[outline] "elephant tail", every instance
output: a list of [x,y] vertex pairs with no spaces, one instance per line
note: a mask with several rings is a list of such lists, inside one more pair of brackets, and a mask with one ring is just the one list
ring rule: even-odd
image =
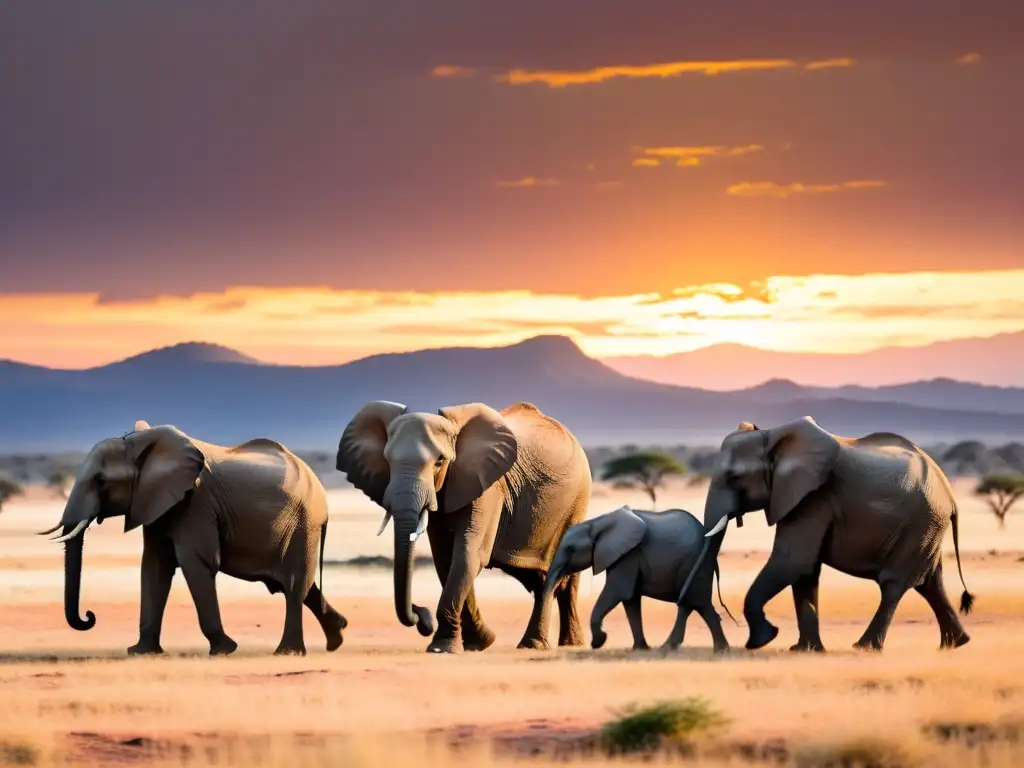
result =
[[321,536],[319,558],[319,567],[320,573],[319,584],[319,588],[321,596],[321,615],[326,614],[327,604],[324,589],[323,571],[324,563],[324,553],[328,523],[326,519],[321,528]]
[[951,517],[952,531],[955,554],[957,562],[958,571],[964,591],[961,596],[960,605],[960,612],[966,615],[971,612],[975,601],[975,596],[968,591],[962,571],[959,549],[959,540],[958,521],[959,515],[957,507],[955,505]]
[[717,583],[717,590],[719,602],[722,608],[733,622],[735,624],[739,627],[739,623],[731,613],[722,598],[721,592],[720,573],[718,564],[716,559],[714,572]]

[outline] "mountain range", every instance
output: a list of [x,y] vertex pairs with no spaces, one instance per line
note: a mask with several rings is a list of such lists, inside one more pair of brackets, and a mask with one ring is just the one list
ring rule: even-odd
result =
[[603,361],[612,368],[627,375],[663,383],[717,390],[732,390],[754,386],[772,378],[785,378],[808,386],[839,387],[853,383],[877,387],[938,378],[1012,387],[1024,383],[1024,331],[985,337],[950,340],[917,347],[886,347],[858,354],[778,352],[736,344],[718,344],[690,352],[660,357],[642,356],[611,358]]
[[835,388],[802,385],[776,378],[745,389],[718,391],[661,383],[628,376],[584,354],[571,339],[559,336],[539,336],[513,345],[495,348],[448,348],[371,356],[339,366],[305,367],[263,364],[240,353],[215,345],[191,343],[155,350],[108,365],[85,370],[59,370],[0,360],[0,453],[84,450],[101,438],[128,432],[136,420],[173,424],[202,440],[230,444],[261,436],[274,438],[298,450],[332,450],[349,418],[366,400],[387,398],[420,410],[479,400],[499,409],[519,400],[530,401],[571,428],[586,445],[619,445],[627,443],[715,445],[742,420],[772,425],[811,414],[823,427],[840,434],[859,435],[881,430],[897,431],[920,443],[973,438],[996,441],[1012,440],[1024,433],[1024,389],[992,387],[943,378],[882,387],[846,386]]

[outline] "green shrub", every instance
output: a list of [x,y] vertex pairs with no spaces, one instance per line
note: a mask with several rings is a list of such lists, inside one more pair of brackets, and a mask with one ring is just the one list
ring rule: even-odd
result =
[[606,724],[600,733],[600,743],[605,750],[612,753],[626,753],[653,750],[665,745],[666,741],[681,741],[725,725],[728,721],[702,697],[691,697],[683,700],[661,702],[641,709],[632,704],[623,710],[616,719]]

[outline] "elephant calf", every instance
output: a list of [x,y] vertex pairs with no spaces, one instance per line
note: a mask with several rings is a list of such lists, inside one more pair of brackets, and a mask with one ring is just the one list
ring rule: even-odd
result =
[[[717,572],[716,558],[706,559],[703,524],[690,513],[679,508],[661,512],[635,511],[624,505],[617,510],[574,525],[561,538],[545,586],[550,591],[565,574],[578,572],[593,567],[594,573],[607,572],[606,583],[596,602],[591,615],[592,648],[601,648],[608,639],[601,626],[606,615],[620,603],[624,604],[636,650],[648,649],[642,626],[641,597],[646,597],[678,604],[677,620],[663,648],[677,649],[683,642],[687,619],[691,611],[698,612],[711,631],[715,652],[730,648],[721,626],[721,620],[712,603],[712,581]],[[685,599],[678,601],[685,590]]]
[[340,647],[347,620],[327,603],[315,581],[319,545],[322,584],[323,548],[328,518],[326,494],[320,480],[303,461],[274,440],[258,439],[230,448],[197,441],[172,426],[151,427],[141,420],[130,435],[100,441],[90,452],[71,491],[60,523],[45,534],[64,528],[57,540],[65,542],[65,614],[70,627],[85,631],[96,623],[91,611],[83,621],[78,612],[84,532],[92,522],[124,515],[126,531],[143,526],[139,643],[128,649],[129,654],[161,654],[160,638],[163,615],[175,570],[182,569],[212,655],[229,654],[238,646],[223,630],[215,582],[218,571],[246,581],[264,583],[271,593],[284,592],[286,613],[278,654],[304,654],[302,615],[303,604],[314,614],[326,635],[328,652]]

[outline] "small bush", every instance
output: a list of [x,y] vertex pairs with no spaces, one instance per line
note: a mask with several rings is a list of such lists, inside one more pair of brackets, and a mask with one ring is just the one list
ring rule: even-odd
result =
[[829,745],[817,745],[803,749],[797,753],[795,763],[797,768],[914,768],[922,763],[917,753],[903,744],[875,738],[865,737]]
[[679,701],[668,701],[641,708],[632,705],[623,710],[616,719],[606,724],[600,733],[600,744],[605,751],[612,753],[627,753],[653,750],[665,746],[666,742],[683,740],[725,725],[728,721],[704,699],[699,697],[692,697]]

